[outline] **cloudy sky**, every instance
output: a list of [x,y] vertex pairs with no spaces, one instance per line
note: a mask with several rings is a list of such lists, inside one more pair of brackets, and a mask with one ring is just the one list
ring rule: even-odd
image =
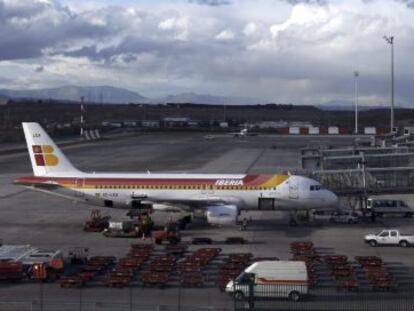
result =
[[366,104],[388,104],[390,94],[390,46],[383,40],[383,35],[395,35],[396,102],[405,105],[413,104],[414,86],[414,0],[173,0],[0,0],[0,88],[21,89],[51,87],[71,84],[84,86],[105,85],[124,87],[150,97],[157,97],[184,92],[244,96],[282,103],[312,104],[353,101],[353,70],[359,70],[360,101]]

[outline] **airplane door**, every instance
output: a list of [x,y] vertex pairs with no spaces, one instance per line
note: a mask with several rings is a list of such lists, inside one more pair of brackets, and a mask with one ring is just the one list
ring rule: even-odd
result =
[[295,181],[290,180],[289,183],[289,198],[292,199],[298,199],[299,197],[298,183]]
[[274,210],[275,208],[275,199],[273,198],[267,198],[260,197],[258,200],[258,209],[261,210]]
[[75,181],[75,195],[78,197],[82,197],[84,196],[83,187],[84,183],[84,179],[82,178],[77,178]]

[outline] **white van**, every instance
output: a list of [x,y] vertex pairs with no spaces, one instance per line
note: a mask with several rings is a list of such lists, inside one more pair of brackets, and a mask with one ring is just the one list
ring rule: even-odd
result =
[[407,205],[403,200],[387,199],[383,199],[367,198],[367,210],[373,212],[376,216],[381,217],[386,214],[393,215],[401,215],[407,217],[412,217],[414,214],[414,210]]
[[241,300],[249,296],[249,283],[252,281],[254,289],[254,297],[273,298],[287,298],[293,301],[298,301],[308,294],[308,275],[305,263],[301,261],[261,261],[251,265],[242,272],[235,280],[228,283],[225,289],[227,293],[231,293],[237,300]]

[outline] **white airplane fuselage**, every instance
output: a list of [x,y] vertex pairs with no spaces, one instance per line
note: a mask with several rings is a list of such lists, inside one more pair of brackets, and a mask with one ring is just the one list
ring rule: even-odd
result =
[[[225,202],[237,205],[240,210],[251,210],[264,209],[287,210],[325,209],[335,204],[337,200],[335,194],[321,187],[319,183],[309,178],[293,175],[225,175],[203,174],[83,174],[71,177],[45,176],[31,176],[18,178],[15,183],[28,186],[33,189],[65,197],[72,200],[100,206],[119,208],[130,208],[134,201],[185,204],[196,206],[208,204],[208,202]],[[261,206],[260,202],[268,200],[267,206]]]

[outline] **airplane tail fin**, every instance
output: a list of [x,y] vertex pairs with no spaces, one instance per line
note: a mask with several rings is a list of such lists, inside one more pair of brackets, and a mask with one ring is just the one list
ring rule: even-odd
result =
[[38,123],[30,122],[24,122],[22,124],[27,145],[33,170],[35,176],[68,176],[81,174],[81,172],[75,168],[40,125]]

